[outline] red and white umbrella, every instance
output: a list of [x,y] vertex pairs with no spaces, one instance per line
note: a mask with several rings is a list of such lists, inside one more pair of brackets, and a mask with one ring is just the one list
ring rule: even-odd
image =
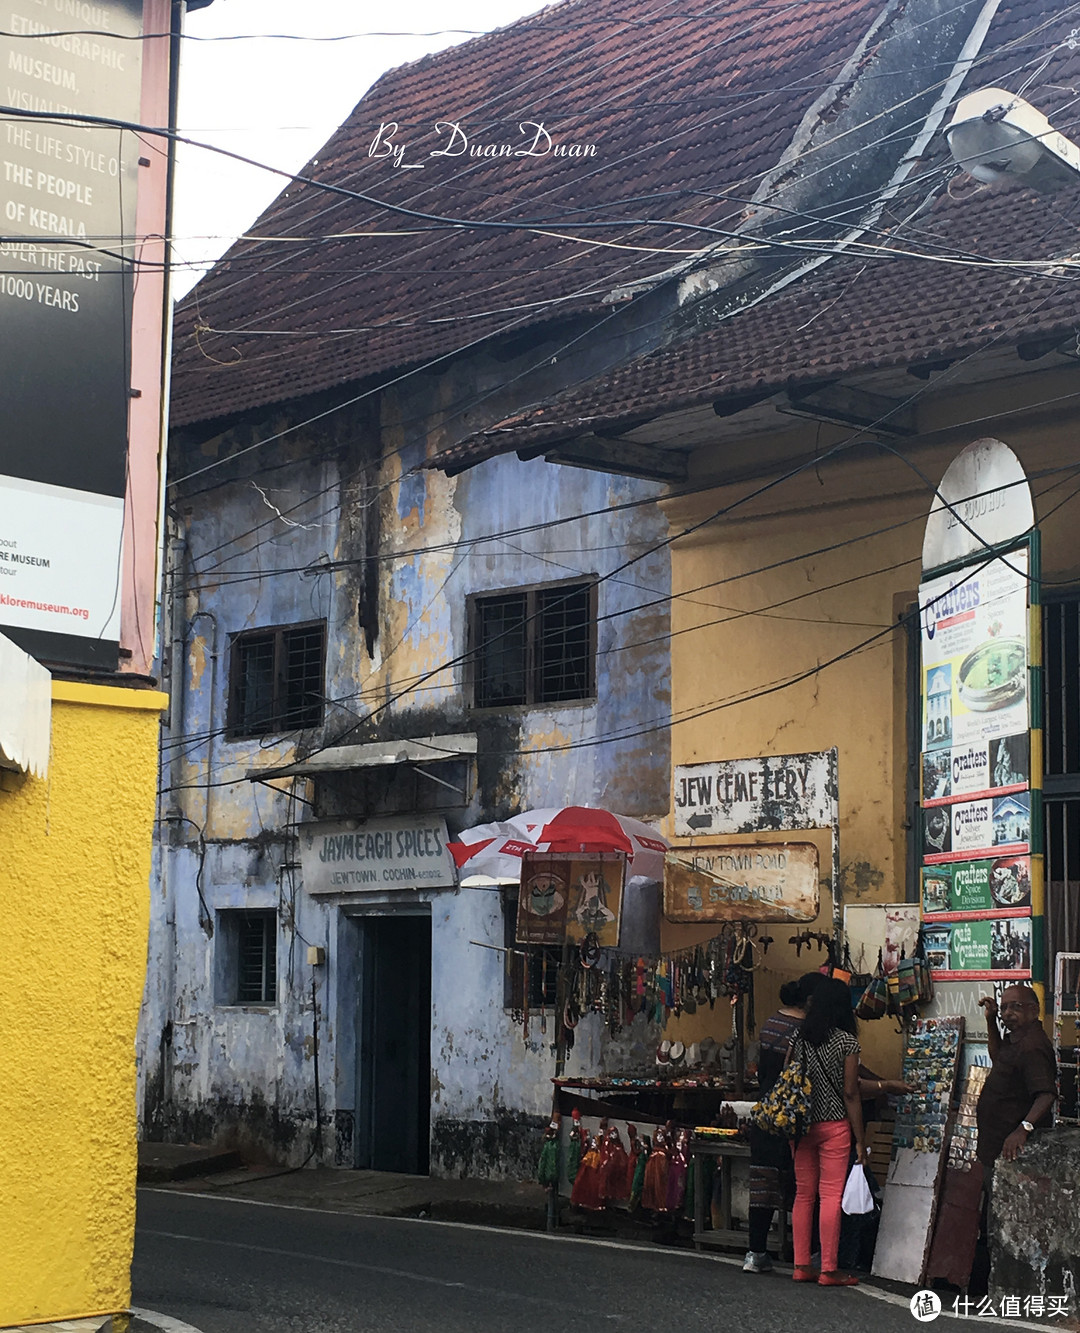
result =
[[637,819],[590,807],[574,806],[529,811],[501,822],[482,825],[466,831],[448,846],[462,875],[462,882],[480,879],[518,882],[524,852],[579,853],[625,852],[628,860],[628,876],[658,881],[663,877],[664,854],[669,845],[655,830]]

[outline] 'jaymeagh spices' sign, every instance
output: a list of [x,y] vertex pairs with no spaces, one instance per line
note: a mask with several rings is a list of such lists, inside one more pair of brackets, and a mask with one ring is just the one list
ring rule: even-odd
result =
[[448,837],[444,819],[421,816],[305,826],[301,831],[301,859],[304,887],[313,894],[452,887],[456,881],[453,861],[447,849]]

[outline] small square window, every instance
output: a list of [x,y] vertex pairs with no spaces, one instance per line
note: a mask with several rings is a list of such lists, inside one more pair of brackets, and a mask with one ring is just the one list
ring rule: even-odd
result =
[[231,642],[228,730],[232,737],[257,736],[318,726],[322,724],[325,668],[325,622],[298,626],[271,628],[234,635]]
[[271,910],[233,910],[217,912],[216,1002],[223,1005],[263,1005],[276,1003],[277,937],[277,913]]
[[596,584],[592,582],[546,585],[542,587],[473,598],[470,605],[471,653],[474,707],[481,708],[547,704],[591,699],[595,693],[595,669]]
[[504,901],[504,941],[507,963],[504,973],[504,1007],[513,1010],[524,1010],[526,993],[530,1010],[554,1006],[556,1002],[558,975],[562,957],[562,947],[557,945],[538,945],[524,946],[516,943],[517,889],[506,894]]

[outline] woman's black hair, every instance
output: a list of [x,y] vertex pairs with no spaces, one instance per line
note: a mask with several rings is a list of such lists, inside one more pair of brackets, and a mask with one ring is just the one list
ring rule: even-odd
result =
[[818,971],[811,971],[799,978],[798,982],[800,998],[798,1002],[801,1007],[806,1007],[814,993],[821,984],[828,979],[825,975]]
[[799,981],[790,979],[782,984],[779,991],[779,996],[781,1004],[788,1007],[802,1007],[804,1003]]
[[807,1016],[803,1024],[802,1033],[806,1041],[817,1048],[827,1039],[830,1032],[838,1028],[857,1036],[857,1026],[851,1003],[851,995],[849,987],[839,980],[822,977],[820,984],[816,986],[810,999]]

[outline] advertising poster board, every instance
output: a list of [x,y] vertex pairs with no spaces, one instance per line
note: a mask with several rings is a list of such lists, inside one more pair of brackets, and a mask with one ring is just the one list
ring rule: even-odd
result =
[[926,957],[937,980],[1021,979],[1032,976],[1032,814],[1030,784],[1030,551],[1025,547],[923,580],[919,593],[921,645],[922,841],[921,900]]
[[[7,636],[38,658],[116,668],[119,633],[119,570],[126,476],[135,223],[140,154],[148,152],[136,134],[108,125],[85,125],[67,117],[81,115],[140,121],[142,0],[101,0],[92,7],[93,31],[65,16],[76,11],[34,0],[9,0],[0,36],[8,112],[2,132],[0,278],[0,415],[0,627]],[[56,119],[19,118],[19,111],[56,114]]]
[[518,944],[580,944],[589,933],[595,934],[602,949],[618,947],[619,941],[626,859],[621,853],[541,855],[527,853],[523,856],[515,939]]

